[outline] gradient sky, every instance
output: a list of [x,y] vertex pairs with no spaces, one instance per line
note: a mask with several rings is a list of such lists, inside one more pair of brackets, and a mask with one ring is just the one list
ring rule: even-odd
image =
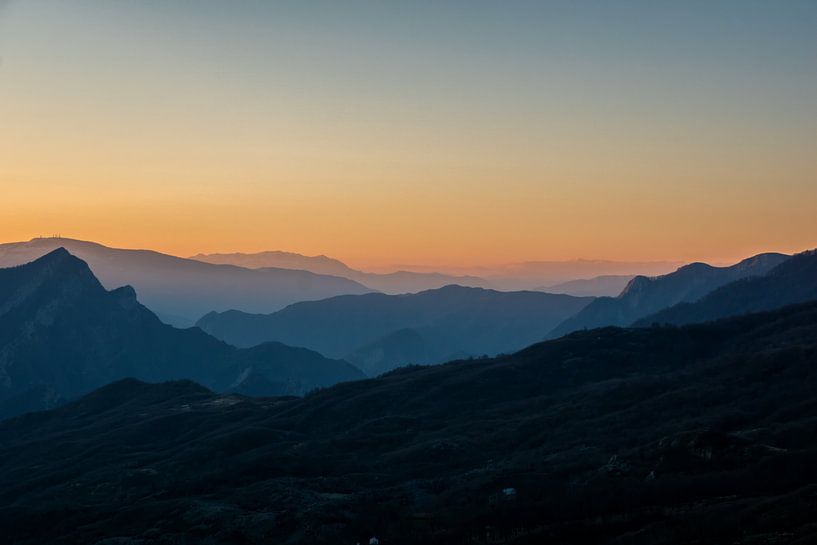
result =
[[394,262],[479,263],[568,258],[726,260],[763,250],[793,251],[817,246],[817,1],[802,1],[432,1],[44,0],[0,0],[0,241],[12,241],[53,233],[128,247],[148,247],[182,255],[200,252],[277,249],[333,255],[358,265]]

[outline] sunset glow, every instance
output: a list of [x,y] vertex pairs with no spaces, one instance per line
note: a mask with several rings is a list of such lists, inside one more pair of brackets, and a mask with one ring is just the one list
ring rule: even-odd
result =
[[600,3],[591,11],[567,2],[428,2],[409,12],[395,2],[336,3],[196,2],[18,1],[0,2],[0,238],[8,242],[51,233],[126,247],[147,247],[175,254],[278,249],[335,256],[359,266],[405,263],[448,265],[580,258],[678,260],[728,260],[767,250],[794,252],[817,245],[817,72],[816,3],[788,2],[784,11],[767,2],[720,2],[706,10],[654,9],[652,2]]

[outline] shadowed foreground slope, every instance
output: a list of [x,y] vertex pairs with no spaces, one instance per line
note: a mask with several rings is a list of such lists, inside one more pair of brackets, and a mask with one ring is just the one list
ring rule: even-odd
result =
[[399,370],[378,379],[341,384],[301,399],[250,399],[216,395],[190,382],[150,385],[128,380],[105,387],[64,408],[18,418],[0,425],[0,524],[7,538],[17,544],[62,543],[173,544],[356,543],[375,535],[384,543],[512,543],[517,544],[810,543],[817,539],[817,349],[817,303],[770,313],[681,328],[591,330],[537,345],[507,357]]

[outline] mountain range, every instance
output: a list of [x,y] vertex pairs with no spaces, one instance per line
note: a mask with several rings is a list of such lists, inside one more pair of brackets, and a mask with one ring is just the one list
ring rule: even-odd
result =
[[57,405],[113,381],[130,376],[152,382],[186,377],[219,391],[237,391],[259,395],[302,394],[312,389],[363,377],[360,371],[345,361],[331,360],[309,350],[270,343],[243,350],[228,345],[195,328],[181,330],[164,324],[151,312],[137,301],[136,293],[129,285],[107,292],[85,263],[61,247],[28,264],[0,270],[0,417]]
[[238,310],[251,313],[270,313],[296,302],[318,300],[338,295],[359,294],[377,291],[389,294],[415,293],[452,284],[490,289],[549,291],[579,296],[594,296],[615,294],[622,281],[620,276],[594,276],[613,273],[646,274],[665,270],[673,264],[661,262],[622,262],[591,260],[580,260],[557,262],[531,262],[476,269],[487,274],[485,278],[466,273],[449,273],[432,270],[401,270],[378,273],[357,270],[336,259],[325,256],[306,256],[290,252],[272,251],[249,254],[198,254],[188,259],[148,250],[111,248],[97,243],[58,237],[33,239],[29,241],[0,244],[0,267],[10,267],[29,262],[59,247],[65,248],[88,263],[102,283],[110,290],[122,285],[132,285],[140,295],[140,300],[166,323],[179,327],[190,327],[203,315],[212,311]]
[[423,272],[401,271],[385,273],[372,273],[353,269],[341,261],[325,256],[306,256],[289,252],[268,251],[259,253],[197,254],[190,259],[217,264],[230,264],[252,269],[281,268],[305,270],[320,274],[327,274],[351,279],[375,290],[390,294],[410,293],[439,288],[451,284],[475,287],[491,287],[491,283],[478,277],[466,275],[449,275],[436,272]]
[[798,254],[776,266],[763,276],[752,276],[720,287],[695,302],[678,304],[641,319],[633,324],[638,327],[648,326],[653,323],[678,325],[709,321],[725,317],[770,310],[786,305],[817,299],[817,249]]
[[347,359],[369,374],[377,374],[408,363],[440,363],[458,357],[490,355],[517,350],[543,339],[554,326],[589,304],[593,299],[530,291],[506,292],[458,286],[447,286],[440,289],[402,295],[369,294],[335,297],[319,301],[297,303],[273,314],[257,315],[234,311],[207,314],[197,324],[202,330],[236,346],[247,347],[264,342],[275,341],[294,346],[304,346],[330,357]]
[[302,270],[276,269],[252,270],[229,265],[215,265],[146,250],[117,249],[90,242],[61,238],[38,238],[27,242],[0,244],[0,267],[10,267],[29,262],[61,247],[87,262],[105,287],[111,289],[124,285],[132,285],[139,294],[140,300],[166,322],[181,327],[189,326],[206,313],[215,310],[241,309],[250,312],[271,312],[298,301],[321,299],[342,294],[357,294],[371,292],[369,288],[346,278],[317,274]]
[[231,253],[197,254],[190,259],[219,264],[227,264],[256,269],[268,267],[299,269],[348,278],[385,293],[394,294],[417,292],[441,287],[452,284],[508,291],[533,290],[582,296],[617,295],[625,286],[628,280],[637,274],[652,275],[670,272],[680,265],[675,262],[635,262],[581,259],[562,261],[534,261],[491,266],[443,268],[442,272],[432,267],[419,267],[415,265],[394,265],[381,272],[367,272],[351,268],[340,260],[325,256],[307,256],[290,252],[267,251],[255,253]]
[[539,289],[543,286],[550,286],[580,279],[589,279],[601,276],[630,276],[641,275],[654,276],[668,273],[678,268],[683,263],[659,261],[617,261],[594,259],[576,259],[561,261],[531,261],[474,269],[474,273],[503,290]]
[[361,272],[351,268],[341,261],[324,255],[309,256],[291,252],[279,251],[266,251],[254,253],[215,253],[207,254],[201,253],[191,256],[190,259],[215,264],[222,264],[233,265],[251,269],[270,268],[280,268],[300,270],[305,270],[316,273],[349,278],[351,275]]
[[557,338],[576,330],[610,326],[627,326],[644,317],[679,303],[695,301],[717,288],[734,281],[753,276],[762,276],[790,257],[777,253],[766,253],[753,256],[729,267],[716,267],[703,263],[694,263],[681,267],[674,272],[657,277],[635,276],[617,297],[600,297],[588,305],[574,316],[568,318],[550,333],[550,338]]
[[817,302],[781,310],[681,328],[597,329],[538,344],[510,356],[398,370],[373,380],[344,383],[301,398],[252,399],[234,395],[217,395],[190,381],[150,384],[129,380],[114,383],[64,407],[0,422],[0,523],[5,541],[19,545],[55,544],[142,545],[302,543],[365,543],[373,537],[385,544],[505,543],[518,545],[545,543],[615,545],[809,543],[817,541],[817,403]]

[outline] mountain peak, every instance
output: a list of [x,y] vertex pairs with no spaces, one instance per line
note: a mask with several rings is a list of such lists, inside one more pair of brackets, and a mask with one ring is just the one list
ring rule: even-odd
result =
[[692,262],[677,269],[674,273],[669,273],[672,274],[684,273],[691,274],[698,274],[716,269],[717,268],[706,263],[700,262]]
[[26,264],[20,266],[44,267],[67,267],[72,266],[86,268],[90,274],[90,269],[85,262],[72,254],[64,247],[59,247],[52,250],[38,258]]
[[35,260],[35,262],[44,263],[57,263],[71,258],[76,259],[65,247],[60,246],[39,258]]
[[73,255],[63,247],[59,247],[36,259],[16,266],[0,270],[0,276],[5,277],[6,290],[11,290],[13,284],[20,285],[27,283],[33,288],[46,279],[55,279],[53,286],[72,284],[76,287],[83,286],[87,288],[104,290],[86,262]]
[[756,255],[743,260],[733,266],[735,269],[742,270],[748,269],[750,270],[761,269],[759,274],[763,274],[789,258],[789,255],[778,253],[770,252]]
[[82,279],[83,282],[89,283],[102,288],[95,276],[86,262],[70,253],[65,247],[59,247],[37,259],[21,266],[18,268],[26,268],[33,272],[38,271],[44,273],[56,275],[57,277],[65,280],[72,279]]
[[651,281],[648,277],[642,275],[638,275],[631,279],[619,295],[618,298],[625,298],[628,294],[637,293],[642,291],[649,286]]

